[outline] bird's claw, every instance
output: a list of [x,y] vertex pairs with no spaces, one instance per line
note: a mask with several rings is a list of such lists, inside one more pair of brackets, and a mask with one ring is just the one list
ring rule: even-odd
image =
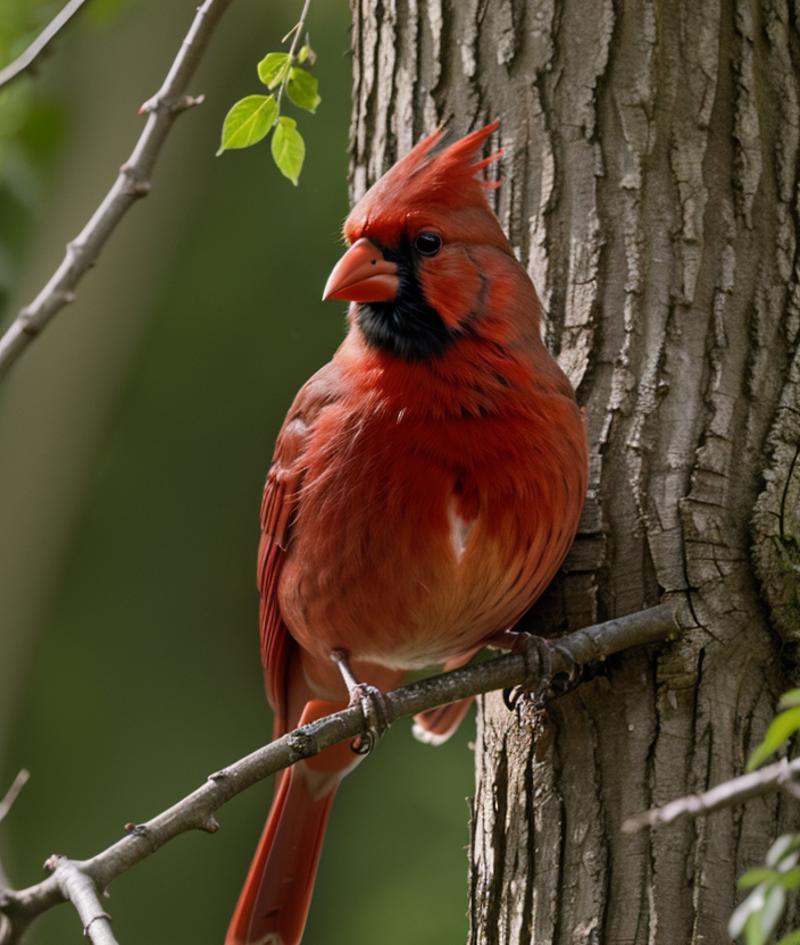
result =
[[357,680],[351,668],[349,654],[344,649],[331,650],[330,657],[338,667],[349,693],[349,706],[360,706],[364,718],[366,730],[364,734],[356,738],[351,744],[352,751],[365,756],[371,752],[388,727],[391,720],[390,708],[382,691],[374,686]]
[[350,706],[357,705],[361,708],[367,729],[364,734],[357,737],[350,745],[353,752],[360,755],[368,755],[373,751],[379,740],[388,728],[390,720],[390,714],[389,707],[382,691],[376,687],[365,683],[358,683],[350,692]]
[[580,666],[566,647],[530,633],[520,632],[519,639],[514,645],[512,652],[521,653],[525,658],[527,675],[525,680],[521,685],[503,690],[504,703],[510,711],[515,710],[521,699],[525,696],[530,697],[536,706],[544,706],[551,699],[564,695],[577,685],[580,680]]

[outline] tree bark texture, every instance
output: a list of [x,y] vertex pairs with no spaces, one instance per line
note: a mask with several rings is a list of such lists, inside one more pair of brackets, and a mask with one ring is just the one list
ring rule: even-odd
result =
[[557,632],[652,605],[664,596],[677,606],[684,633],[675,644],[610,660],[590,681],[541,712],[524,704],[512,715],[497,695],[484,699],[479,714],[470,883],[471,945],[714,945],[728,941],[724,926],[736,901],[735,878],[762,860],[770,839],[791,823],[790,803],[779,796],[651,832],[626,837],[619,829],[626,816],[739,774],[793,675],[794,646],[800,639],[800,472],[798,196],[800,5],[779,0],[596,0],[450,0],[352,0],[354,64],[351,194],[356,197],[413,143],[443,120],[459,135],[498,116],[503,121],[496,143],[506,149],[496,211],[544,301],[546,339],[570,377],[586,410],[591,452],[590,492],[579,536],[561,577],[531,616],[530,626]]

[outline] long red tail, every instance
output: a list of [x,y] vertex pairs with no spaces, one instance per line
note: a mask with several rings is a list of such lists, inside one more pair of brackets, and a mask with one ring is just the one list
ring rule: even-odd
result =
[[[299,945],[305,926],[327,822],[339,782],[360,760],[345,743],[326,750],[318,756],[297,764],[282,775],[269,815],[227,933],[224,945]],[[306,705],[298,724],[303,725],[340,707],[313,699]]]
[[322,797],[314,797],[301,766],[295,766],[281,781],[229,928],[225,945],[299,945],[305,925],[324,836],[338,781]]

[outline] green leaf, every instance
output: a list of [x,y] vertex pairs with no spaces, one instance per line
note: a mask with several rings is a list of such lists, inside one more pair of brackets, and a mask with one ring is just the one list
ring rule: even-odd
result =
[[734,938],[743,931],[746,945],[765,945],[780,921],[786,904],[786,891],[779,885],[765,891],[760,886],[736,909],[729,922],[729,934]]
[[251,95],[240,100],[231,107],[223,123],[221,143],[217,156],[230,149],[245,148],[257,143],[265,137],[274,123],[278,113],[278,106],[274,96]]
[[744,933],[745,941],[746,945],[766,945],[766,936],[763,929],[760,912],[754,912],[749,917],[745,926]]
[[788,691],[782,695],[779,701],[778,706],[779,709],[788,709],[798,707],[800,707],[800,688],[796,688]]
[[286,116],[281,116],[272,138],[271,147],[273,159],[282,173],[297,186],[305,155],[305,143],[300,133],[297,129],[295,120]]
[[735,939],[740,936],[745,929],[752,915],[760,911],[764,904],[764,889],[763,885],[758,885],[736,908],[729,919],[728,926],[728,931],[730,938]]
[[299,51],[298,56],[298,60],[301,64],[307,61],[312,65],[316,62],[316,54],[310,45],[303,45]]
[[761,883],[772,879],[779,875],[775,870],[765,867],[757,867],[747,871],[741,876],[737,882],[737,888],[741,890],[751,889]]
[[785,889],[792,891],[800,888],[800,867],[795,867],[783,873],[779,873],[776,882]]
[[267,53],[264,59],[259,62],[258,67],[258,74],[260,81],[270,89],[274,88],[285,80],[287,74],[290,66],[290,57],[288,53],[278,52]]
[[747,771],[751,771],[758,767],[762,762],[777,750],[800,729],[800,707],[796,707],[780,714],[772,721],[761,744],[753,752],[747,764]]
[[[787,833],[778,837],[771,846],[766,855],[766,865],[772,867],[778,867],[784,860],[800,851],[800,834]],[[797,859],[794,855],[793,862],[789,863],[790,868],[796,865]]]
[[290,99],[295,105],[313,113],[321,102],[321,98],[318,94],[318,80],[306,70],[298,67],[294,67],[290,70],[287,91]]
[[780,939],[777,945],[800,945],[800,930],[796,930]]
[[765,942],[770,937],[778,925],[785,909],[786,903],[786,892],[781,886],[777,885],[770,890],[767,894],[765,903],[760,913],[760,923]]

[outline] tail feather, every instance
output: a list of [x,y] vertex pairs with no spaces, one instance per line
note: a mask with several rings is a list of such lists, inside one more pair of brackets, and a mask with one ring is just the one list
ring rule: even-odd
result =
[[472,696],[457,702],[425,711],[414,716],[413,734],[420,742],[437,746],[448,740],[455,732],[468,711],[473,701]]
[[[299,762],[282,775],[261,837],[226,935],[225,945],[299,945],[306,922],[326,827],[336,791],[341,780],[361,759],[345,744],[338,744],[309,759]],[[290,705],[290,713],[300,712],[296,724],[302,726],[341,708],[340,704],[311,699],[300,710]],[[296,701],[301,705],[305,695],[302,686],[296,685],[293,691]]]
[[[326,827],[337,789],[341,781],[362,759],[347,743],[339,743],[294,765],[281,776],[267,820],[226,935],[225,945],[299,945],[306,922]],[[276,709],[275,738],[281,736],[287,727],[303,726],[343,708],[346,703],[314,698],[296,648],[287,655],[286,682],[274,689],[283,696]],[[393,683],[397,677],[396,673],[379,682]]]
[[296,945],[300,943],[306,922],[326,826],[338,785],[338,778],[319,796],[314,790],[314,773],[301,764],[296,766],[283,776],[227,933],[225,945]]
[[[466,715],[473,701],[473,696],[459,701],[425,711],[414,716],[413,734],[417,739],[425,744],[439,746],[448,740],[455,732]],[[444,671],[451,671],[466,665],[482,647],[478,647],[449,660],[443,664]]]

